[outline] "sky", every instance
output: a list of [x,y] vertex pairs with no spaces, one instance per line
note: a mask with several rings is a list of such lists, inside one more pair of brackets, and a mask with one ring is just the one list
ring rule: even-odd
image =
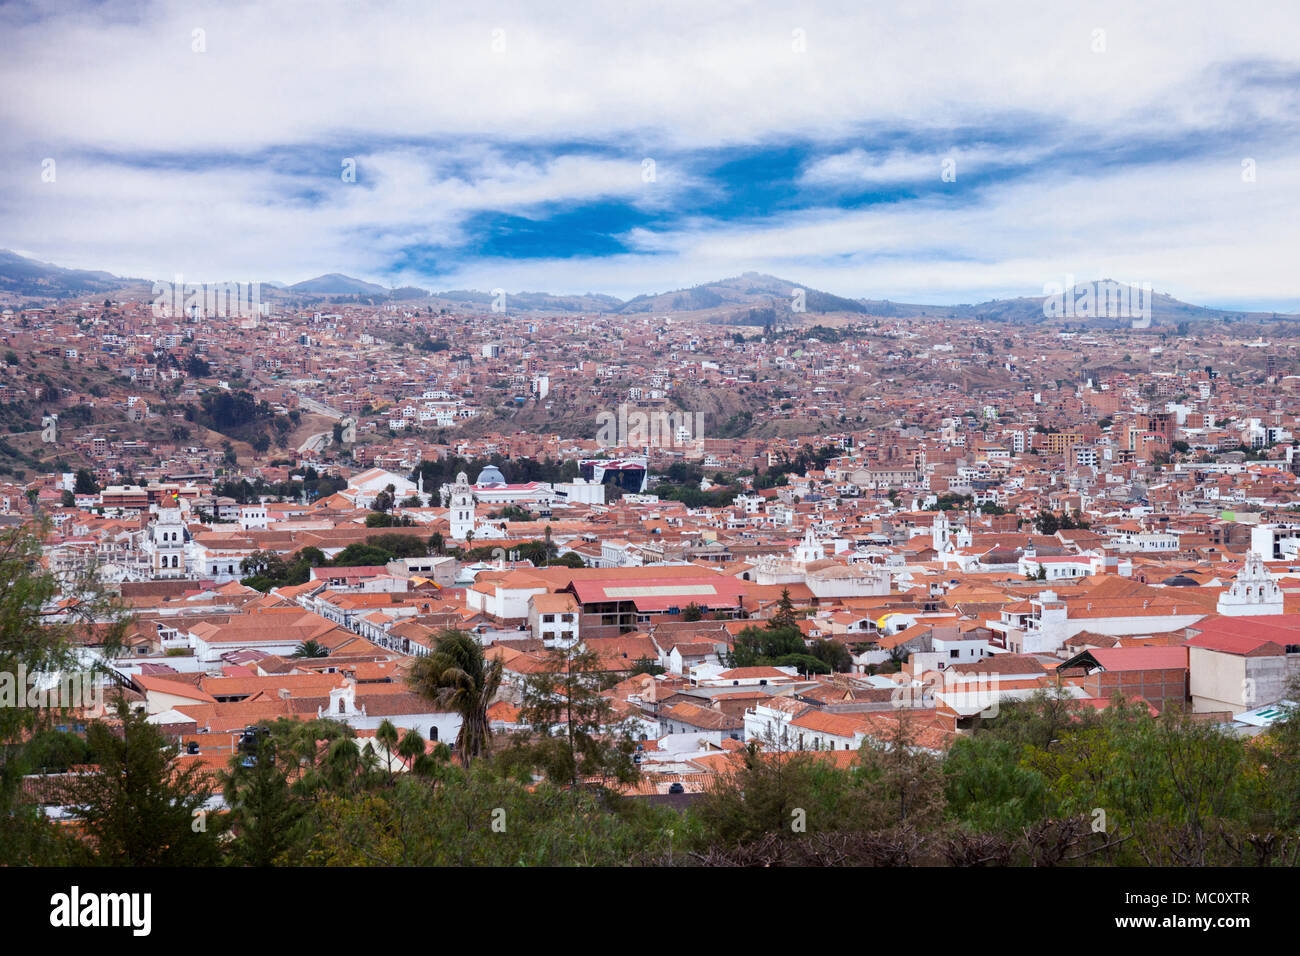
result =
[[843,296],[948,304],[1043,293],[1048,283],[1106,278],[1144,284],[1196,304],[1233,309],[1300,310],[1300,269],[1295,266],[1300,205],[1300,6],[1181,0],[1083,4],[1050,0],[765,3],[743,0],[638,3],[265,0],[255,3],[1,2],[0,247],[57,264],[152,279],[294,281],[336,271],[388,286],[612,294],[626,299],[758,270]]

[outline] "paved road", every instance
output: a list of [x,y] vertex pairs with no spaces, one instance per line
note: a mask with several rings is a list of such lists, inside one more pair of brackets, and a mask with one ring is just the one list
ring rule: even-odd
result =
[[[308,411],[338,420],[344,418],[344,414],[296,390],[290,389],[291,393],[297,396],[300,406]],[[282,387],[283,383],[271,380],[255,374],[254,381],[269,387]]]
[[332,432],[322,432],[311,435],[298,449],[299,454],[309,454],[314,453],[327,444],[332,440]]
[[341,419],[345,416],[340,412],[326,405],[299,392],[295,392],[298,398],[300,406],[308,411],[327,416],[334,419]]

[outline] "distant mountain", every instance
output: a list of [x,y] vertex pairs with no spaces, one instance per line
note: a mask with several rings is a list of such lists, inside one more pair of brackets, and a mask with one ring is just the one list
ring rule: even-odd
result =
[[625,303],[619,311],[623,313],[690,311],[713,309],[723,307],[761,307],[779,304],[784,308],[793,307],[798,289],[803,291],[802,310],[812,313],[840,312],[867,313],[868,309],[860,302],[806,287],[798,283],[755,272],[748,272],[738,276],[671,292],[638,296]]
[[[1183,322],[1209,321],[1243,317],[1262,318],[1273,314],[1213,309],[1189,304],[1163,293],[1153,292],[1145,293],[1137,287],[1106,279],[1080,283],[1056,296],[1022,297],[987,301],[979,304],[947,306],[896,303],[887,301],[859,300],[873,315],[885,317],[950,317],[959,319],[1026,324],[1057,322],[1102,327],[1119,325],[1131,326],[1134,319],[1141,319],[1147,309],[1152,325],[1175,326]],[[1092,304],[1086,311],[1083,303],[1091,293]]]
[[125,287],[140,284],[146,280],[119,278],[107,272],[68,269],[22,256],[9,250],[0,250],[0,292],[20,296],[47,298],[60,298],[113,292]]
[[[643,294],[626,301],[599,293],[567,295],[538,292],[506,293],[508,310],[547,313],[609,313],[632,314],[707,311],[711,322],[798,321],[797,290],[802,290],[802,309],[807,314],[847,313],[888,318],[949,317],[958,319],[1025,324],[1056,322],[1102,327],[1131,324],[1131,316],[1046,315],[1043,296],[992,300],[978,304],[934,305],[842,297],[769,275],[748,271],[742,275],[668,292]],[[118,277],[106,272],[67,269],[0,249],[0,294],[18,298],[53,299],[120,293],[148,295],[151,280]],[[413,286],[392,289],[335,272],[290,285],[264,281],[263,298],[275,300],[350,299],[360,301],[422,301],[432,307],[464,305],[489,310],[496,299],[491,293],[474,290],[432,292]],[[1275,314],[1213,309],[1185,303],[1161,292],[1149,296],[1152,324],[1167,326],[1228,318],[1267,319]],[[1108,284],[1114,289],[1130,289],[1106,279],[1086,284],[1096,289]],[[1130,298],[1136,308],[1144,301],[1135,291]],[[1075,286],[1075,299],[1084,285]]]
[[337,273],[331,273],[290,285],[285,291],[308,295],[356,295],[387,296],[389,290],[382,286]]

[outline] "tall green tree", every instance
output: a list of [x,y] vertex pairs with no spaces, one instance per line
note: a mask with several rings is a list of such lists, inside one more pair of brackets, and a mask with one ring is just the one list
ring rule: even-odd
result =
[[471,635],[463,631],[445,630],[437,638],[431,654],[416,659],[411,669],[410,682],[418,693],[458,714],[462,721],[455,744],[462,764],[467,766],[487,749],[493,737],[487,712],[500,687],[502,676],[501,660],[489,661],[486,657],[482,645]]
[[78,654],[79,646],[92,630],[108,657],[118,652],[129,618],[92,568],[56,576],[42,564],[42,546],[50,526],[36,522],[0,530],[0,676],[0,688],[7,677],[13,699],[0,706],[0,864],[56,862],[67,848],[39,808],[27,797],[22,784],[24,774],[41,771],[46,765],[40,743],[56,718],[68,712],[59,704],[76,703],[39,696],[33,703],[26,687],[19,685],[19,675],[78,675],[86,687],[108,678],[99,667],[87,667]]
[[389,719],[384,719],[376,730],[375,737],[376,741],[384,747],[386,758],[386,767],[390,784],[393,776],[392,757],[396,754],[399,742],[399,735],[396,727]]
[[776,630],[780,629],[797,628],[797,619],[788,588],[783,588],[781,596],[776,610],[768,621],[767,626],[771,629]]
[[792,656],[805,655],[806,651],[803,633],[796,626],[774,627],[769,625],[765,627],[750,626],[743,629],[735,638],[731,649],[723,658],[729,667],[736,668],[769,665],[775,665],[778,660]]
[[264,867],[286,862],[283,856],[302,846],[308,834],[302,824],[310,806],[293,792],[288,777],[293,762],[279,759],[277,739],[268,735],[260,741],[255,753],[233,754],[228,769],[219,776],[224,798],[230,809],[230,822],[235,838],[230,848],[230,861],[236,865]]
[[203,809],[214,789],[205,771],[197,763],[184,768],[177,766],[178,746],[169,744],[143,711],[133,711],[121,697],[115,705],[115,722],[95,721],[87,729],[87,741],[99,758],[99,771],[73,776],[62,787],[62,797],[71,815],[82,827],[90,860],[107,866],[179,866],[212,865],[220,860],[217,836],[224,819]]
[[569,647],[557,647],[548,655],[546,668],[525,681],[519,719],[530,727],[536,738],[516,748],[516,758],[522,752],[523,762],[543,771],[549,780],[574,788],[587,783],[606,789],[612,782],[631,783],[640,775],[633,757],[636,745],[634,722],[616,713],[612,699],[600,690],[606,673],[597,654],[580,643]]

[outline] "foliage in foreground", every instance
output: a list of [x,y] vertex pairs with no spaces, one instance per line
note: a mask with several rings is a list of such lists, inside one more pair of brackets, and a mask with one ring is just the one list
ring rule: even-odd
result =
[[[908,720],[855,755],[789,752],[751,744],[687,809],[621,796],[592,777],[575,786],[561,774],[538,780],[521,756],[529,742],[516,740],[463,768],[444,750],[429,758],[422,740],[397,739],[395,728],[382,734],[387,748],[414,760],[414,770],[397,773],[349,728],[328,720],[273,723],[253,751],[237,754],[220,780],[231,810],[201,833],[191,832],[190,817],[208,790],[195,778],[174,772],[157,729],[127,714],[117,735],[95,729],[92,743],[106,766],[131,769],[108,780],[84,779],[80,818],[90,839],[76,839],[52,827],[25,861],[45,863],[295,865],[1035,865],[1296,865],[1300,853],[1300,722],[1293,716],[1258,738],[1240,738],[1209,724],[1178,718],[1152,719],[1145,710],[1117,705],[1099,716],[1047,696],[1003,708],[1002,716],[940,757],[917,746]],[[152,820],[154,825],[120,827],[128,819]],[[216,839],[228,827],[233,839]]]

